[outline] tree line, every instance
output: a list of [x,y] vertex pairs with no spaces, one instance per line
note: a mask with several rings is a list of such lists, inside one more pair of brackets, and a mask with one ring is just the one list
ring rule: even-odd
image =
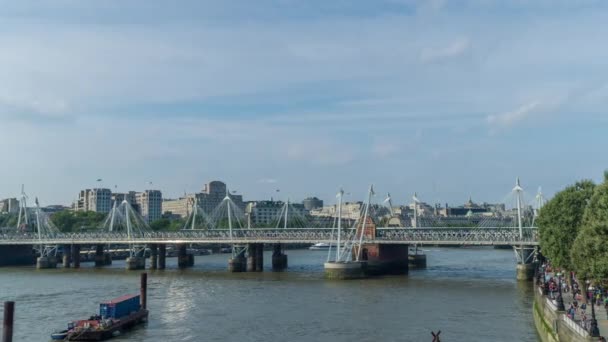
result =
[[573,270],[582,278],[591,279],[601,281],[608,279],[608,171],[605,170],[603,183],[597,184],[590,180],[581,180],[557,193],[540,211],[537,221],[539,231],[540,245],[542,254],[550,260],[554,266],[568,270]]

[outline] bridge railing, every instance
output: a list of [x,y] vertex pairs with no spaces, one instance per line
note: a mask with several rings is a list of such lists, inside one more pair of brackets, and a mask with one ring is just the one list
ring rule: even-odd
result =
[[[332,228],[295,228],[279,229],[269,228],[267,229],[235,229],[231,232],[225,229],[207,230],[185,230],[174,232],[147,232],[130,236],[123,232],[56,233],[44,235],[41,241],[36,233],[20,233],[0,234],[0,243],[8,244],[12,241],[28,242],[32,244],[43,243],[77,243],[85,241],[93,241],[101,243],[111,242],[132,243],[175,241],[198,241],[196,240],[234,242],[255,240],[278,241],[328,241],[332,239]],[[538,236],[536,228],[526,228],[522,238],[518,228],[459,228],[450,227],[446,228],[377,228],[374,242],[447,242],[479,244],[506,243],[536,243]],[[342,236],[344,240],[352,238],[355,233],[354,229],[344,229]]]

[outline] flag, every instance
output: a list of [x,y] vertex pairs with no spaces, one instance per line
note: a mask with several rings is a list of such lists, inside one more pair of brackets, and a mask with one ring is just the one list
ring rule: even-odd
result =
[[280,189],[276,189],[276,192],[280,192]]
[[100,178],[95,181],[100,182],[103,180]]

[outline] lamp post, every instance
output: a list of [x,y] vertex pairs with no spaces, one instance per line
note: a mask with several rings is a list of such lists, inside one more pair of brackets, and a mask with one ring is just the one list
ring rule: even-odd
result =
[[561,275],[558,275],[558,291],[559,295],[557,299],[557,309],[560,311],[565,311],[565,308],[562,295],[561,282]]
[[[592,294],[591,302],[592,316],[590,324],[590,333],[592,337],[599,337],[600,335],[596,318],[595,313],[594,306],[595,302],[594,297]],[[591,286],[589,288],[592,292],[593,295],[594,293],[594,288],[595,287]]]

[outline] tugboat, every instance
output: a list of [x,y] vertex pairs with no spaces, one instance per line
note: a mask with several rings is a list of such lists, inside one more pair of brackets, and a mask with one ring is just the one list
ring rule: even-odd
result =
[[149,312],[146,308],[146,292],[147,274],[143,273],[141,279],[141,294],[130,295],[126,295],[104,302],[100,303],[100,310],[98,315],[91,316],[87,319],[69,322],[66,330],[57,331],[51,335],[51,339],[55,340],[72,341],[103,341],[119,335],[123,332],[128,330],[141,323],[147,322]]

